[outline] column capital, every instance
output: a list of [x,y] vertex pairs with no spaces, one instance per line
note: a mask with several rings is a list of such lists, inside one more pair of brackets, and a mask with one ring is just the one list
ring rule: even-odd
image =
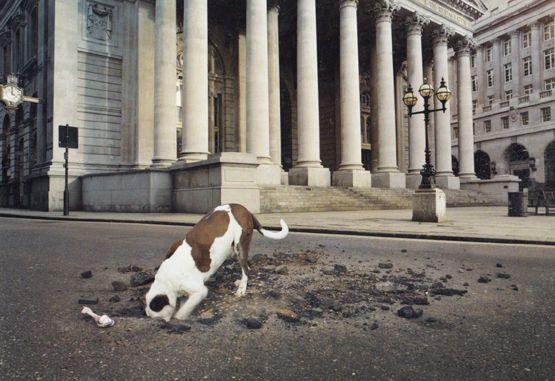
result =
[[450,37],[454,34],[453,30],[443,25],[433,30],[432,34],[433,38],[433,45],[446,44],[447,44]]
[[371,8],[371,12],[375,18],[377,22],[382,22],[384,21],[391,22],[392,17],[394,12],[399,9],[399,5],[396,0],[376,0]]
[[268,10],[275,9],[279,14],[280,8],[280,0],[268,0],[268,6],[267,4]]
[[476,46],[476,42],[473,38],[466,36],[462,36],[464,37],[459,38],[454,45],[454,49],[457,55],[458,56],[469,55],[471,52]]
[[430,19],[421,15],[417,13],[413,13],[413,14],[409,16],[406,18],[407,30],[409,35],[414,34],[422,34],[422,30],[424,26],[430,22]]
[[359,0],[338,0],[338,4],[340,9],[346,7],[352,7],[357,8],[358,6]]

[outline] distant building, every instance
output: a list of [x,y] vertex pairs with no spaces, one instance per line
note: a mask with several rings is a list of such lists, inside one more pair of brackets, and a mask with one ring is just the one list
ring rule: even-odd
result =
[[[510,2],[493,10],[490,15],[478,20],[475,26],[474,36],[477,46],[471,58],[474,119],[475,171],[478,178],[489,179],[497,175],[510,174],[520,177],[522,189],[532,179],[555,189],[555,34],[554,29],[555,1],[541,0],[519,0]],[[453,154],[457,153],[459,131],[455,116],[453,126]]]

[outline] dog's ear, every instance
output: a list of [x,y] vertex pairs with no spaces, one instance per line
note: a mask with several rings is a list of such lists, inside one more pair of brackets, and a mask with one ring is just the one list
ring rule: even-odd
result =
[[160,312],[165,306],[170,304],[167,295],[156,295],[151,301],[149,305],[149,307],[152,311],[159,312]]

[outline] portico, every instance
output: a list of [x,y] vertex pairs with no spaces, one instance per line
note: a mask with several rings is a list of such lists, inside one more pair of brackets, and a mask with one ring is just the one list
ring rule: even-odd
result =
[[[142,62],[153,51],[153,64],[149,69],[141,66],[120,72],[122,91],[129,95],[119,112],[127,130],[121,130],[120,155],[94,164],[87,162],[87,156],[79,156],[79,175],[88,175],[87,184],[95,173],[137,173],[143,170],[170,175],[181,190],[171,197],[193,186],[197,205],[211,205],[200,200],[204,191],[212,201],[229,183],[238,195],[243,184],[254,193],[256,188],[284,184],[322,187],[387,188],[416,188],[420,181],[420,171],[424,162],[424,122],[419,116],[408,120],[402,109],[400,90],[410,84],[416,88],[426,79],[437,84],[444,78],[458,78],[448,87],[462,95],[467,94],[470,75],[467,50],[457,48],[457,71],[451,73],[448,61],[450,47],[471,37],[471,22],[481,14],[481,9],[457,1],[443,2],[412,0],[328,0],[248,0],[240,4],[217,0],[138,1],[136,6],[106,0],[110,6],[91,9],[91,17],[110,18],[110,25],[120,24],[109,37],[97,30],[90,38],[103,37],[94,43],[117,47],[120,51],[110,50],[105,57],[121,57]],[[437,183],[443,188],[458,189],[459,183],[451,168],[451,119],[449,103],[447,112],[434,118],[435,163],[438,170]],[[461,135],[461,174],[472,176],[473,168],[470,99],[457,97]],[[138,12],[133,26],[139,32],[153,31],[153,39],[143,34],[137,57],[131,57],[123,36],[126,13]],[[370,117],[361,118],[361,100],[369,97]],[[144,79],[136,90],[127,85],[138,79]],[[424,73],[424,63],[430,62],[431,76]],[[371,150],[371,155],[362,155],[363,144]],[[100,28],[106,24],[99,23],[90,28]]]

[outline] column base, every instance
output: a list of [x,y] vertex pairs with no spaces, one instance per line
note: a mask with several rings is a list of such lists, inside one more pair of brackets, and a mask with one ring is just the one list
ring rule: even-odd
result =
[[412,220],[419,222],[441,222],[445,220],[446,214],[446,197],[444,192],[440,189],[434,188],[436,189],[431,189],[415,190],[413,197],[413,211]]
[[457,177],[451,174],[446,174],[448,175],[436,175],[435,178],[435,182],[436,186],[442,189],[459,190],[460,188],[460,179]]
[[330,172],[328,168],[320,167],[296,167],[289,170],[289,184],[292,185],[317,186],[320,187],[328,187],[331,185]]
[[168,168],[172,166],[175,162],[175,160],[161,159],[154,159],[151,164],[150,167],[150,168],[159,169]]
[[468,182],[473,182],[481,180],[474,175],[475,174],[465,175],[460,175],[459,173],[459,180],[461,184]]
[[422,176],[418,173],[410,173],[406,175],[406,188],[411,189],[418,189],[420,185],[422,180]]
[[192,153],[190,154],[183,154],[183,155],[179,157],[178,161],[186,163],[191,163],[200,161],[207,160],[209,155],[208,153]]
[[332,182],[333,186],[346,187],[353,187],[368,188],[372,186],[372,174],[368,171],[361,169],[359,170],[340,170],[332,172]]
[[288,172],[286,172],[282,170],[281,173],[281,185],[289,185],[289,176]]
[[263,185],[272,186],[281,185],[281,176],[282,170],[280,166],[276,164],[272,163],[262,163],[257,167],[256,174],[256,181],[257,185]]
[[372,182],[374,187],[379,188],[406,188],[406,175],[401,172],[379,172],[377,173],[372,173]]

